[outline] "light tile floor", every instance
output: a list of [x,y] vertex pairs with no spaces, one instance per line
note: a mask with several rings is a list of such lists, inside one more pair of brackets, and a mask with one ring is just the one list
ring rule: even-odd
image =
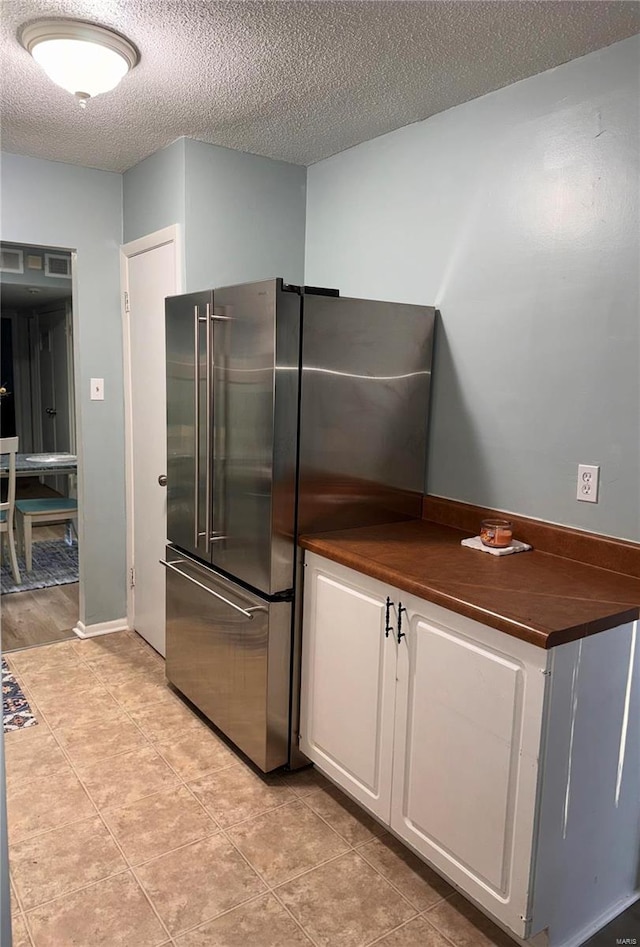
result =
[[15,947],[323,947],[513,947],[513,942],[352,802],[312,769],[286,775],[259,776],[167,687],[162,660],[136,634],[120,633],[85,641],[71,641],[11,654],[7,657],[37,716],[39,725],[6,735],[12,906]]

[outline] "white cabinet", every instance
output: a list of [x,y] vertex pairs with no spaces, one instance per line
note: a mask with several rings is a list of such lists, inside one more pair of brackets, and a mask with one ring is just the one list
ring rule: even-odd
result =
[[404,593],[398,593],[404,612],[398,658],[391,824],[393,831],[519,936],[526,937],[536,794],[546,660],[545,651]]
[[402,839],[520,936],[525,937],[546,654],[540,649],[421,600],[333,562],[308,554],[306,560],[300,748],[321,770],[388,825]]
[[382,584],[350,571],[348,576],[323,569],[324,560],[318,560],[307,567],[305,602],[304,654],[302,677],[303,713],[300,749],[337,783],[382,820],[389,822],[391,801],[391,768],[393,748],[396,659],[395,623],[386,638],[387,593]]
[[546,651],[313,554],[306,553],[300,748],[320,769],[380,819],[402,840],[511,933],[551,947],[577,947],[639,896],[638,855],[640,848],[640,646],[636,621]]

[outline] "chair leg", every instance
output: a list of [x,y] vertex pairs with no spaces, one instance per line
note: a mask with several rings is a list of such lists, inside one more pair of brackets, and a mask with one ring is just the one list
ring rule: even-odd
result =
[[26,566],[26,571],[31,573],[32,569],[32,525],[30,516],[23,516],[23,538]]
[[17,551],[19,556],[24,556],[24,527],[23,516],[18,509],[15,512],[15,519],[17,538]]
[[21,584],[21,576],[19,571],[16,553],[14,532],[13,531],[13,524],[10,523],[7,535],[9,544],[10,558],[13,576],[16,584]]

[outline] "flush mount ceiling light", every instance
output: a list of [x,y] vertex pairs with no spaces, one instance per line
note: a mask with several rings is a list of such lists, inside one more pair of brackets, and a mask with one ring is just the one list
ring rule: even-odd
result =
[[20,41],[53,82],[74,95],[83,108],[88,99],[115,88],[125,74],[137,64],[140,58],[138,51],[126,38],[110,30],[90,23],[63,19],[59,20],[43,20],[25,25],[21,30]]

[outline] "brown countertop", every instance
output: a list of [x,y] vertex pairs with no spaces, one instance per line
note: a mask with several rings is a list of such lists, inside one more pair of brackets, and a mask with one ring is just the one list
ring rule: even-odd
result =
[[470,533],[422,520],[403,522],[303,536],[299,544],[306,549],[396,587],[543,648],[551,648],[637,619],[640,615],[640,579],[535,550],[497,558],[459,545]]

